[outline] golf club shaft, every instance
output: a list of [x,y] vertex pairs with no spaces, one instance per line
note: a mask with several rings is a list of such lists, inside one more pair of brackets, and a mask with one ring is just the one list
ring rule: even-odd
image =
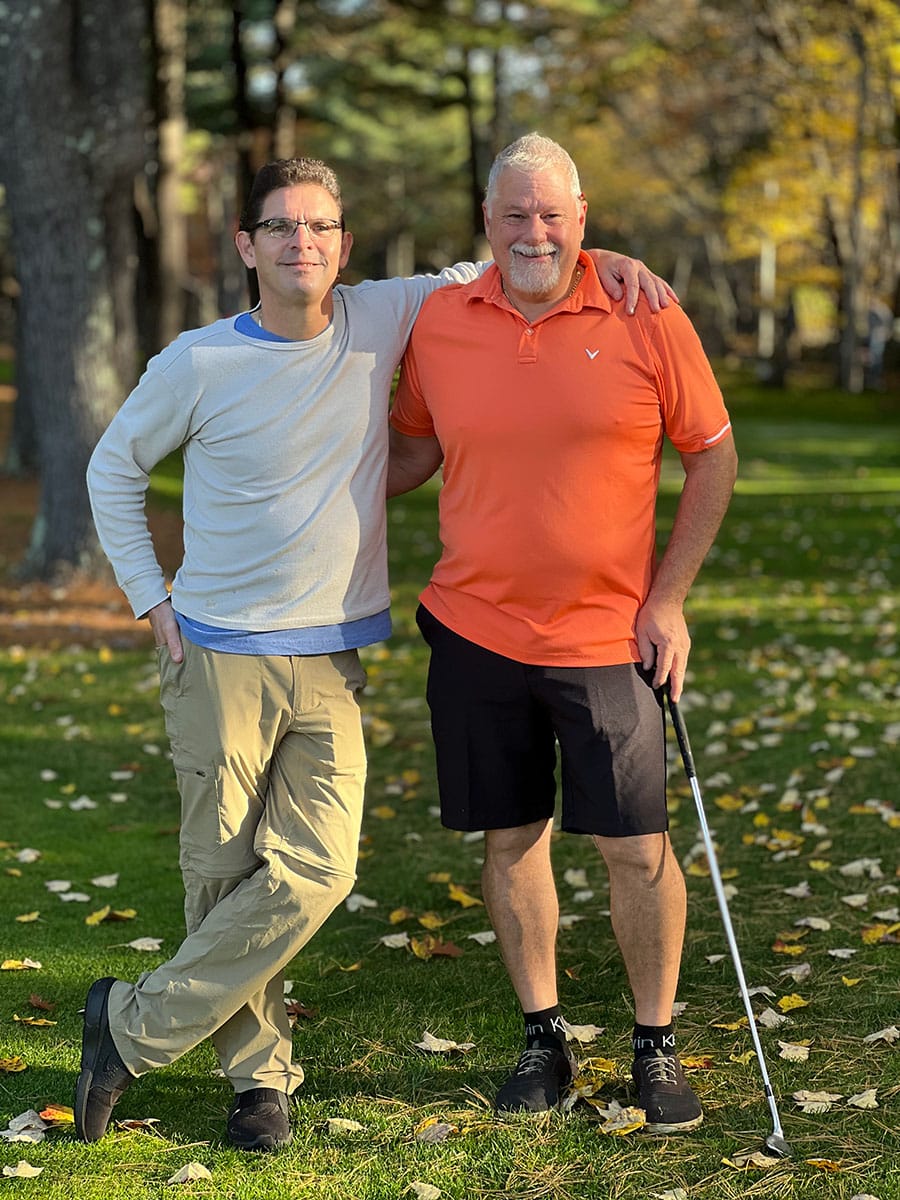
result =
[[708,825],[686,727],[678,704],[667,694],[668,704],[685,771],[688,777],[698,816],[712,880],[749,1024],[749,1028],[763,1080],[764,1090],[774,1124],[773,1134],[782,1137],[782,1127],[766,1065],[732,923],[712,838]]

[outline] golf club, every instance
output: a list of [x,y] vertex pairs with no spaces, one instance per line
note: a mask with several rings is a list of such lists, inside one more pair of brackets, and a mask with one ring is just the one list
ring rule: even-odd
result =
[[765,1094],[772,1117],[773,1130],[764,1140],[765,1150],[775,1157],[792,1157],[792,1151],[784,1137],[782,1127],[766,1065],[729,911],[726,897],[705,812],[685,722],[678,705],[672,698],[667,685],[666,696],[684,767],[695,802],[711,876],[748,1021],[749,1027],[763,1082]]

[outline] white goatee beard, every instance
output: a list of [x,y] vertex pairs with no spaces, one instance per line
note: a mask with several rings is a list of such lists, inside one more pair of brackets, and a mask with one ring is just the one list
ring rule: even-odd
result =
[[[560,272],[559,255],[555,246],[548,244],[540,246],[514,245],[510,247],[510,257],[508,269],[508,282],[517,291],[524,295],[538,297],[554,291],[560,284]],[[549,263],[532,261],[533,258],[548,254],[554,255]]]

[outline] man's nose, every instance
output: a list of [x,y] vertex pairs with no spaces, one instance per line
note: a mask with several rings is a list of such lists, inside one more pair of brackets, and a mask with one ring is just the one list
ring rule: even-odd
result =
[[307,222],[303,221],[298,223],[293,235],[290,240],[290,244],[300,247],[310,246],[313,241]]

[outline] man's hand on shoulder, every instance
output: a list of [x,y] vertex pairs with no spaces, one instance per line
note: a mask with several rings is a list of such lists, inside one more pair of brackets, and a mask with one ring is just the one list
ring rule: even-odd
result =
[[157,647],[167,646],[173,661],[179,663],[183,660],[183,648],[178,624],[172,606],[171,601],[167,599],[149,610],[147,614]]
[[667,281],[654,273],[640,260],[609,250],[596,249],[587,251],[594,263],[604,290],[615,300],[620,300],[625,296],[627,313],[635,313],[640,292],[644,292],[652,312],[656,313],[673,303],[680,304],[679,298]]

